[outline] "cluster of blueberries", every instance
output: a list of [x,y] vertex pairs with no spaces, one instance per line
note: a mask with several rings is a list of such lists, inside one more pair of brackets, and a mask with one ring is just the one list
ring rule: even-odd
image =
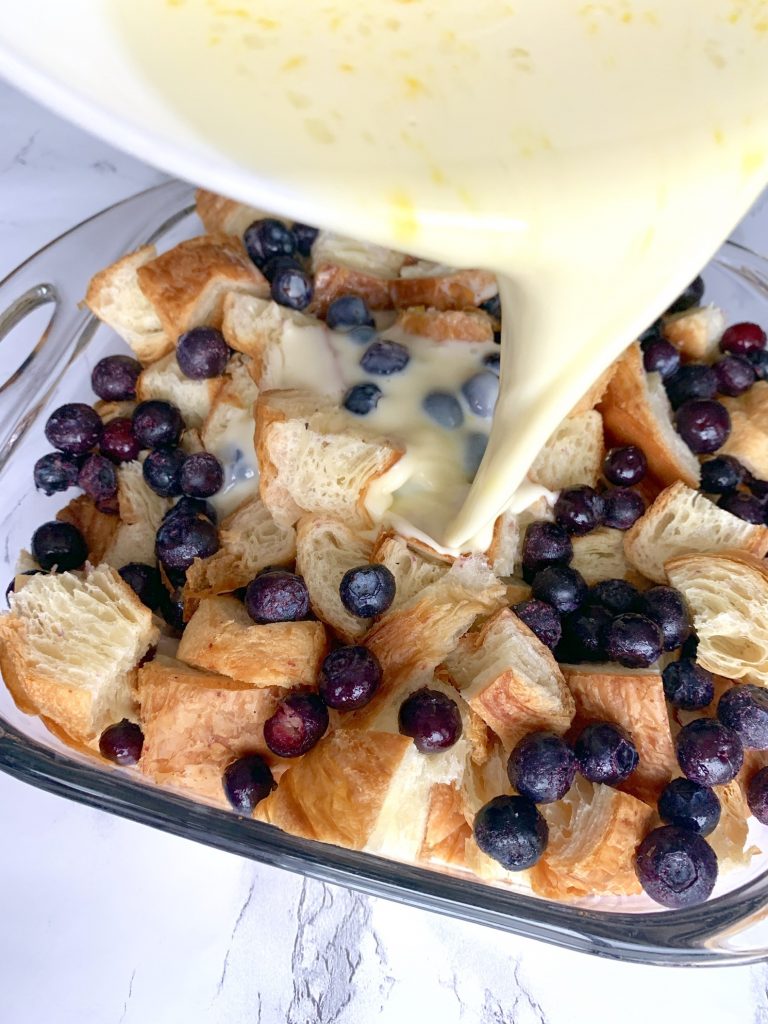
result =
[[[697,454],[709,454],[718,450],[728,439],[732,427],[727,408],[714,396],[737,397],[745,393],[756,381],[768,379],[768,354],[765,331],[757,324],[749,322],[736,323],[726,329],[719,343],[723,357],[711,365],[692,362],[681,364],[680,352],[663,337],[661,319],[644,332],[641,341],[645,370],[660,373],[675,414],[676,429],[690,449]],[[669,312],[680,312],[700,304],[704,291],[704,283],[699,276],[685,291]]]
[[318,232],[317,228],[297,223],[290,227],[275,218],[263,218],[255,221],[244,232],[243,240],[248,255],[270,284],[272,299],[279,304],[299,311],[304,309],[311,303],[314,291],[312,279],[305,266]]

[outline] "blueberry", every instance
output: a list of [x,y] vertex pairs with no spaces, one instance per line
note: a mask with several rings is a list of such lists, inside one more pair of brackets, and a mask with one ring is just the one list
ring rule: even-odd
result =
[[367,618],[383,614],[390,606],[395,597],[396,585],[394,576],[386,566],[379,564],[369,564],[350,569],[343,575],[339,588],[342,603],[348,612],[356,617]]
[[262,272],[265,278],[271,283],[280,271],[287,269],[291,269],[301,271],[302,267],[299,261],[295,257],[282,255],[271,258],[262,268]]
[[242,814],[250,816],[258,803],[267,797],[276,786],[271,770],[265,760],[259,754],[251,754],[242,757],[229,764],[223,774],[223,786],[226,797],[233,809]]
[[766,520],[766,510],[762,502],[755,496],[739,492],[733,492],[722,495],[717,503],[720,508],[747,522],[758,525],[763,525]]
[[216,526],[218,519],[216,511],[208,501],[183,495],[163,516],[163,522],[173,518],[193,518],[200,514]]
[[98,445],[103,427],[100,417],[90,406],[80,403],[70,403],[61,406],[52,413],[45,424],[45,436],[54,448],[72,455],[83,455]]
[[353,414],[363,416],[373,411],[377,406],[383,394],[380,388],[375,383],[363,383],[352,386],[347,392],[343,401],[344,407]]
[[191,497],[204,498],[210,497],[218,492],[224,484],[224,471],[221,463],[213,454],[206,452],[199,452],[188,455],[184,460],[180,470],[179,479],[181,491],[186,495]]
[[756,349],[746,352],[745,357],[753,369],[758,380],[764,380],[768,379],[768,352],[764,349]]
[[91,454],[84,460],[78,475],[78,484],[87,495],[95,502],[102,502],[114,497],[117,493],[117,475],[114,464],[110,460],[99,454]]
[[312,277],[299,267],[283,266],[276,270],[272,279],[270,289],[272,299],[279,305],[296,310],[303,310],[311,303],[314,292]]
[[42,570],[49,571],[55,567],[60,571],[72,570],[81,568],[87,558],[88,550],[84,537],[76,527],[66,522],[50,521],[37,528],[33,535],[31,544],[32,554]]
[[142,446],[151,449],[176,447],[184,427],[183,419],[179,410],[175,405],[161,400],[149,400],[139,404],[133,412],[132,421],[134,433]]
[[464,467],[468,480],[471,482],[477,474],[488,444],[488,435],[478,432],[473,432],[467,435],[465,443],[464,460]]
[[603,460],[603,474],[608,481],[616,486],[627,487],[640,483],[647,473],[647,460],[642,449],[635,445],[627,445],[610,449]]
[[551,732],[540,731],[528,734],[515,746],[508,760],[507,771],[511,784],[520,794],[535,803],[551,803],[563,798],[573,783],[578,763],[574,754],[561,737]]
[[582,607],[569,616],[565,624],[565,633],[575,655],[578,660],[604,660],[605,654],[607,634],[612,622],[611,612],[599,605],[587,605]]
[[33,476],[35,487],[49,496],[55,493],[64,491],[71,487],[76,485],[79,472],[79,460],[74,456],[56,451],[42,456],[34,465]]
[[100,443],[100,452],[114,462],[129,462],[137,459],[141,450],[141,446],[134,432],[132,422],[130,418],[119,417],[112,420],[104,426]]
[[663,639],[663,650],[674,651],[681,647],[692,631],[691,618],[686,604],[681,594],[673,588],[665,586],[655,586],[644,592],[639,610],[661,628]]
[[730,435],[731,423],[728,411],[720,402],[709,400],[692,400],[685,403],[676,411],[676,429],[691,451],[697,454],[713,453],[724,444]]
[[674,375],[680,367],[681,361],[679,351],[670,343],[662,338],[656,337],[643,347],[643,362],[646,372],[658,372],[665,382]]
[[461,388],[462,393],[471,411],[480,418],[492,418],[499,391],[499,380],[497,375],[491,371],[486,370],[476,374],[464,382]]
[[701,463],[701,470],[700,491],[711,494],[726,494],[736,489],[743,481],[745,477],[745,469],[734,457],[726,455],[720,455]]
[[768,481],[759,480],[746,470],[744,470],[744,481],[752,493],[764,503],[768,499]]
[[132,588],[141,602],[155,612],[161,605],[165,592],[159,570],[154,566],[143,563],[134,562],[122,566],[118,571],[123,580]]
[[560,641],[562,634],[561,618],[552,606],[540,600],[530,599],[514,605],[512,609],[521,620],[542,643],[550,649],[554,649]]
[[277,756],[290,758],[303,755],[315,746],[328,729],[329,717],[326,705],[318,694],[309,692],[297,692],[290,694],[281,700],[271,717],[264,724],[264,737],[267,747]]
[[178,589],[170,593],[166,590],[160,605],[159,610],[164,620],[171,629],[175,636],[181,636],[186,626],[184,615],[184,600],[182,592]]
[[720,698],[717,708],[717,716],[720,721],[738,734],[744,747],[763,750],[768,749],[768,692],[765,688],[750,684],[740,684],[724,692]]
[[292,226],[292,231],[297,249],[301,256],[308,258],[311,254],[311,250],[319,232],[318,228],[298,222]]
[[271,258],[282,255],[292,256],[297,249],[297,241],[292,231],[280,221],[273,218],[264,218],[255,221],[245,230],[243,240],[249,256],[255,265],[261,270]]
[[345,331],[358,326],[375,327],[375,322],[363,298],[353,295],[343,295],[330,303],[326,317],[327,326],[331,329]]
[[382,669],[375,655],[364,646],[344,646],[331,651],[323,661],[318,681],[320,693],[327,705],[340,711],[352,711],[363,707],[369,703],[379,688],[382,678]]
[[683,773],[687,778],[706,786],[723,785],[731,781],[737,775],[743,764],[743,750],[741,740],[736,732],[715,719],[701,718],[691,722],[682,729],[676,739],[676,750],[678,762]]
[[218,532],[215,526],[202,516],[188,517],[179,516],[170,517],[160,524],[156,537],[156,554],[165,567],[185,572],[196,558],[207,558],[216,553],[219,548]]
[[377,336],[377,332],[374,326],[362,325],[350,328],[346,332],[347,338],[356,344],[362,346],[368,346],[374,341]]
[[636,587],[624,579],[607,579],[597,583],[590,588],[589,599],[601,605],[614,615],[637,610],[641,597],[640,593]]
[[662,337],[662,330],[663,326],[661,318],[658,318],[640,334],[637,340],[643,349],[652,342]]
[[750,353],[765,349],[766,343],[766,333],[758,324],[747,322],[742,322],[729,326],[723,334],[719,344],[722,351],[736,355],[745,356]]
[[635,858],[635,871],[643,889],[655,902],[670,908],[680,908],[704,902],[710,895],[717,879],[718,867],[716,855],[703,837],[692,831],[671,825],[667,825],[651,831],[638,846]]
[[603,494],[604,508],[603,525],[614,529],[627,530],[645,513],[645,502],[639,493],[631,489],[616,487]]
[[310,608],[308,590],[303,577],[286,570],[274,570],[267,572],[261,572],[248,584],[245,597],[245,607],[251,618],[259,624],[303,620],[308,617]]
[[141,364],[134,358],[124,355],[114,355],[103,358],[94,366],[91,377],[92,388],[98,397],[105,401],[127,401],[134,400],[136,396],[136,384],[142,369]]
[[174,497],[181,494],[180,474],[186,458],[183,452],[177,448],[167,450],[157,450],[150,452],[144,461],[142,467],[143,477],[148,486],[157,494],[162,497]]
[[495,320],[500,321],[502,313],[500,295],[497,293],[489,299],[482,303],[481,303],[479,308],[485,311],[489,316]]
[[417,749],[424,754],[439,753],[454,745],[462,734],[462,721],[457,703],[440,691],[423,687],[406,698],[400,706],[398,718],[398,727],[401,734],[412,738]]
[[686,402],[695,399],[710,399],[714,397],[717,391],[717,378],[713,369],[709,366],[702,364],[690,363],[682,366],[671,376],[665,380],[665,386],[672,407],[676,409]]
[[587,596],[587,586],[581,574],[568,566],[558,565],[552,565],[544,568],[537,572],[532,581],[532,596],[553,606],[561,615],[575,611]]
[[547,846],[548,838],[548,827],[546,821],[532,802],[523,796],[498,796],[484,805],[476,815],[473,828],[475,840],[482,851],[497,861],[508,871],[524,870],[531,867],[539,860]]
[[746,794],[749,807],[756,819],[763,824],[768,824],[768,767],[764,767],[753,776],[748,785]]
[[200,326],[183,333],[178,339],[176,350],[177,362],[183,374],[192,380],[201,380],[219,377],[225,372],[230,353],[229,347],[220,331],[212,327]]
[[615,785],[625,780],[636,768],[639,762],[639,757],[633,742],[627,732],[617,725],[606,722],[598,722],[587,725],[578,736],[574,746],[574,752],[578,761],[581,774],[590,781],[610,785]]
[[143,747],[144,737],[141,727],[137,724],[126,719],[122,719],[119,723],[114,724],[103,731],[99,739],[99,749],[102,756],[111,761],[122,766],[128,766],[136,764],[140,759]]
[[701,276],[697,276],[684,290],[666,311],[666,315],[682,312],[691,308],[699,305],[704,294],[705,286]]
[[462,425],[464,418],[461,406],[455,395],[444,391],[433,391],[426,395],[422,403],[422,407],[427,415],[439,425],[448,429],[455,429]]
[[606,649],[609,658],[626,667],[635,668],[647,667],[657,661],[661,655],[663,647],[663,634],[661,628],[646,615],[629,612],[615,617],[606,633]]
[[700,785],[685,778],[676,778],[667,784],[658,801],[658,813],[663,822],[706,836],[716,828],[721,816],[721,807],[719,799],[711,788]]
[[735,397],[744,393],[755,383],[757,376],[753,367],[746,359],[738,356],[727,356],[714,364],[714,369],[717,379],[717,389],[720,394]]
[[714,697],[714,682],[712,674],[689,657],[681,657],[678,661],[668,664],[662,671],[663,686],[666,698],[673,706],[685,710],[699,710],[709,705]]
[[361,367],[367,372],[374,375],[389,375],[403,371],[410,361],[410,352],[406,346],[398,342],[386,339],[379,339],[372,343],[363,354],[360,360]]
[[555,520],[572,535],[583,535],[591,531],[601,524],[604,514],[604,500],[593,488],[585,486],[561,490],[554,507]]
[[490,352],[483,359],[483,364],[490,372],[494,373],[497,377],[500,376],[500,364],[501,360],[499,352]]
[[522,560],[525,578],[529,582],[540,569],[552,565],[569,563],[573,556],[573,546],[567,531],[557,524],[548,522],[533,522],[526,528],[522,548]]

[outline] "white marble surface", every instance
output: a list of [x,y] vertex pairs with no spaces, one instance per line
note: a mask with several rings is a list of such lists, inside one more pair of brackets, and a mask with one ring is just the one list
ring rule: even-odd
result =
[[[688,1020],[695,1024],[768,1023],[768,971],[764,966],[702,971],[638,967],[597,960],[355,894],[241,860],[51,797],[0,774],[0,1020],[5,1024],[219,1024],[354,1024],[428,1021],[500,1024],[592,1024],[600,1020],[644,1024],[649,1020]],[[108,204],[162,179],[159,173],[81,133],[0,83],[0,277],[48,239]],[[759,225],[748,236],[762,249]]]

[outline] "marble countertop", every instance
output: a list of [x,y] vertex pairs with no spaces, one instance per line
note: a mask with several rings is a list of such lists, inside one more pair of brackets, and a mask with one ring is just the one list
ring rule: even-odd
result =
[[[148,1024],[364,1024],[373,1020],[391,1024],[421,1020],[491,1024],[590,1024],[603,1020],[642,1024],[650,1020],[689,1020],[695,1024],[768,1024],[768,968],[763,966],[710,970],[647,968],[598,960],[357,894],[233,857],[52,797],[0,774],[0,883],[3,917],[0,933],[0,1020],[13,1024]],[[116,200],[162,180],[162,174],[79,131],[0,82],[0,277],[55,235]],[[761,249],[760,210],[739,234]]]

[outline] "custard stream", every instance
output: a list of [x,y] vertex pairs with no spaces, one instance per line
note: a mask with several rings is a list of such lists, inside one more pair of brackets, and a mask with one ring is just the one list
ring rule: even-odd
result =
[[503,306],[502,387],[487,453],[463,508],[438,539],[454,549],[482,536],[515,493],[539,448],[594,379],[696,274],[763,188],[768,166],[768,1],[719,0],[587,3],[569,0],[358,0],[348,3],[294,0],[135,0],[114,5],[113,17],[125,47],[167,106],[221,153],[222,168],[235,163],[253,172],[252,184],[236,198],[446,264],[489,268],[498,273]]

